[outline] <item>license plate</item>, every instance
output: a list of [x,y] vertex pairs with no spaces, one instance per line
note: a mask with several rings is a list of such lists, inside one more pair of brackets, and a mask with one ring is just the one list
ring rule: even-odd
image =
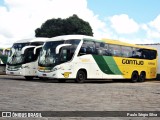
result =
[[12,72],[10,72],[10,74],[15,74]]
[[45,74],[43,74],[43,76],[48,76]]

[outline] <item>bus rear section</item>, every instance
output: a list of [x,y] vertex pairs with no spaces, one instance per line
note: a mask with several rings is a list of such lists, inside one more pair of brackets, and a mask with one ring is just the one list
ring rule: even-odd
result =
[[[158,43],[154,43],[156,44],[139,44],[141,45],[151,47],[157,49],[157,53],[159,53],[160,53],[160,44]],[[157,70],[157,77],[156,77],[159,81],[160,77],[160,55],[158,54],[157,62],[158,60],[157,67],[158,67]]]
[[85,39],[80,49],[80,53],[78,57],[77,58],[81,59],[81,63],[79,60],[79,66],[85,66],[82,68],[83,72],[87,74],[87,78],[90,79],[131,79],[132,82],[144,82],[146,78],[147,79],[151,79],[156,78],[157,70],[157,50],[153,48],[149,47],[134,45],[135,44],[124,43],[119,41],[113,40],[89,40]]

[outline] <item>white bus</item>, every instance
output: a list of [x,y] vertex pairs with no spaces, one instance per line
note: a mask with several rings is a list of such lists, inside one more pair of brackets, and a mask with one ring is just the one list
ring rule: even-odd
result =
[[38,65],[38,73],[37,71],[39,77],[46,77],[51,78],[58,79],[59,82],[65,82],[66,79],[75,79],[76,82],[83,82],[87,79],[131,79],[132,82],[142,82],[146,79],[151,79],[156,77],[157,63],[157,53],[156,49],[150,47],[140,46],[132,44],[121,42],[116,40],[112,40],[106,39],[98,40],[92,37],[81,35],[63,35],[65,36],[60,36],[48,39],[43,46],[39,56]]
[[47,38],[34,38],[32,39],[20,40],[14,43],[10,50],[10,54],[9,52],[6,68],[6,74],[10,75],[23,76],[27,79],[30,80],[37,76],[37,68],[38,64],[37,61],[41,46],[42,46]]

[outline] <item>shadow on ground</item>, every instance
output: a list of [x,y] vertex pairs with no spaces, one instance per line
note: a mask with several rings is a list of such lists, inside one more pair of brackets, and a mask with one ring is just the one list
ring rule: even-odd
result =
[[[26,80],[24,77],[20,76],[12,76],[4,75],[0,75],[0,80],[13,80],[20,81],[33,82],[37,82],[52,83],[59,83],[58,80],[54,79],[43,79],[35,78],[32,80]],[[130,80],[123,79],[121,80],[122,79],[117,80],[119,79],[115,80],[108,79],[106,80],[101,80],[96,79],[92,80],[86,80],[83,84],[91,83],[94,84],[99,84],[114,83],[130,83]],[[77,83],[73,80],[66,80],[65,84],[66,83],[72,83],[79,84]]]

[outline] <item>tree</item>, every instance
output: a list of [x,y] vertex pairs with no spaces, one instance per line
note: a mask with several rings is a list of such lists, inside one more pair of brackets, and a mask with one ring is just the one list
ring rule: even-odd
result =
[[81,19],[76,15],[74,15],[70,17],[65,19],[57,18],[59,19],[53,19],[55,18],[47,20],[46,22],[41,25],[41,28],[37,28],[35,31],[35,36],[38,37],[47,37],[49,38],[61,35],[78,34],[93,36],[92,28],[91,27],[89,23]]

